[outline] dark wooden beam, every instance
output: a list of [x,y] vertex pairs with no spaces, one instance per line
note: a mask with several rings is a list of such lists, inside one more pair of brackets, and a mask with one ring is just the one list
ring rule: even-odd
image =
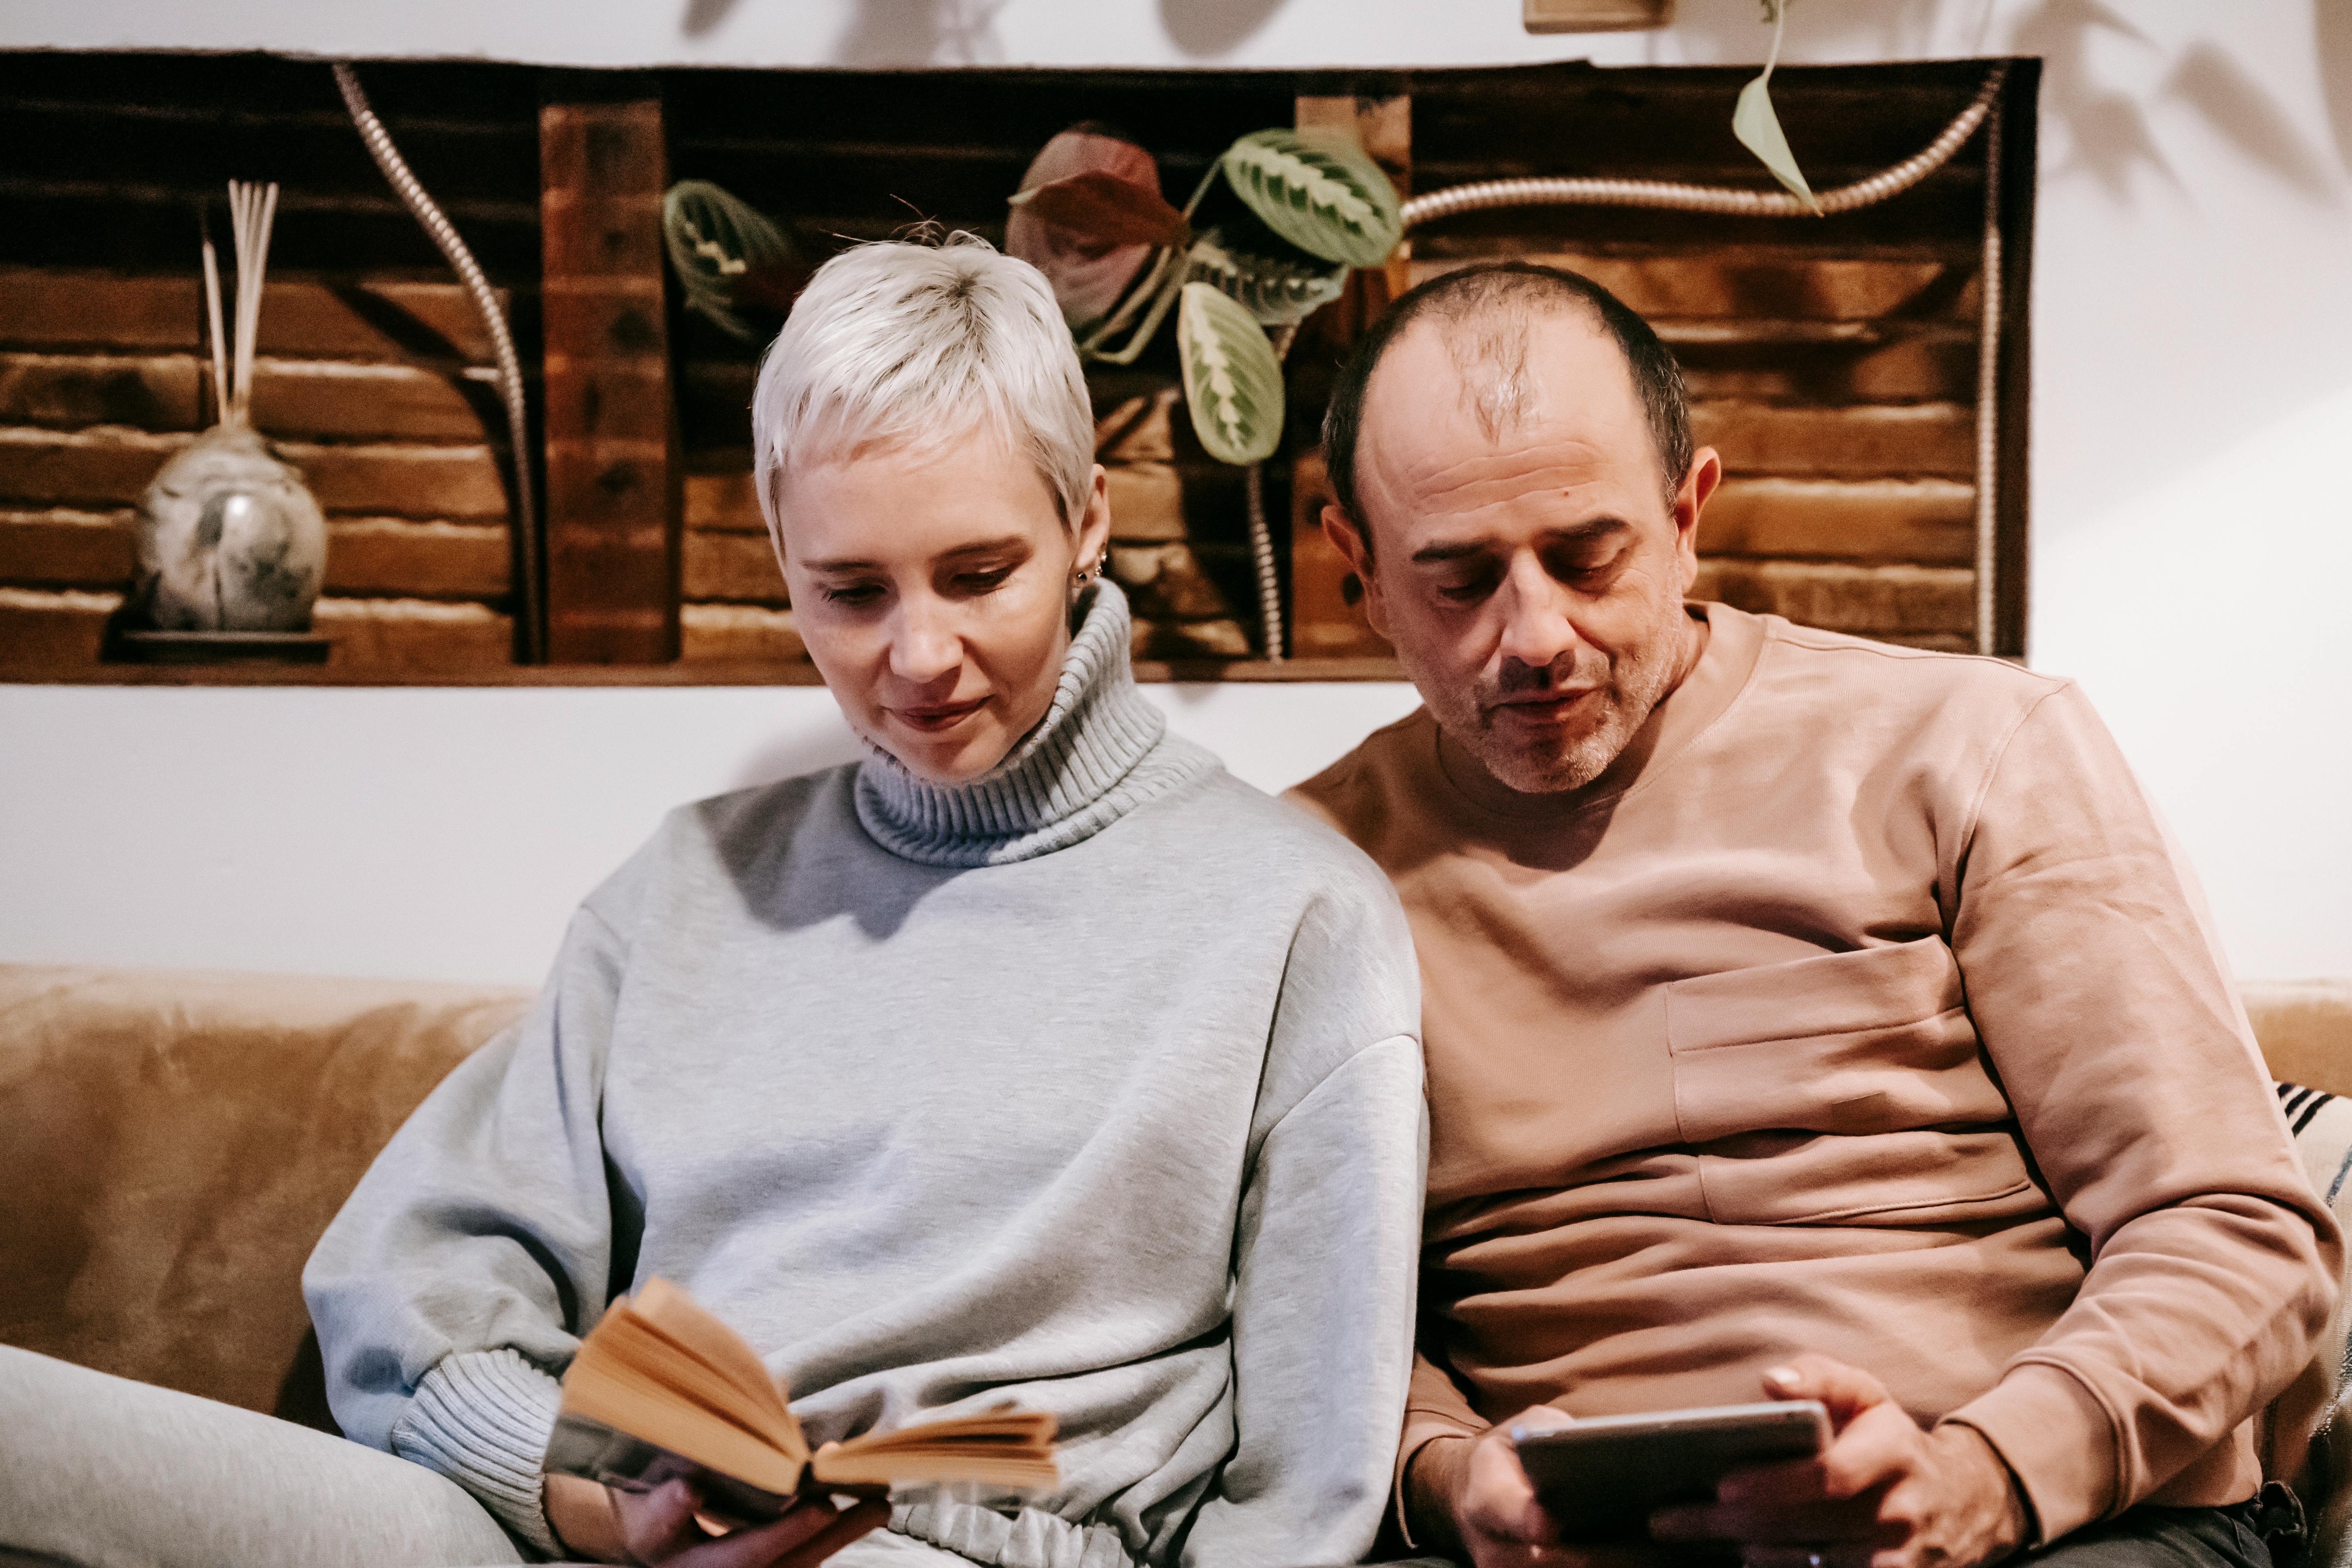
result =
[[589,79],[553,74],[540,114],[543,271],[548,653],[551,661],[645,666],[673,661],[679,652],[678,586],[682,475],[674,419],[660,230],[667,167],[659,86],[649,79]]
[[2021,659],[2028,654],[2030,450],[2032,365],[2031,304],[2036,183],[2037,110],[2041,60],[2034,58],[2011,58],[2001,95],[2002,150],[2000,167],[1987,175],[1997,180],[2002,237],[2002,314],[1997,371],[1998,398],[1993,649],[2000,656]]

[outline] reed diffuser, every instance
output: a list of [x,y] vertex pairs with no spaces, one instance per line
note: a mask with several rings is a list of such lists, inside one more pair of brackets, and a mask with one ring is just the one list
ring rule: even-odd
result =
[[157,644],[214,645],[214,654],[268,655],[271,642],[308,646],[285,648],[285,657],[321,657],[325,642],[307,636],[324,571],[327,534],[321,510],[296,469],[280,458],[253,426],[251,414],[258,316],[278,186],[231,182],[228,187],[235,260],[234,321],[225,321],[220,268],[212,240],[205,238],[202,254],[215,424],[160,469],[142,498],[137,524],[138,574],[131,599],[133,616],[148,629],[129,636],[166,658]]

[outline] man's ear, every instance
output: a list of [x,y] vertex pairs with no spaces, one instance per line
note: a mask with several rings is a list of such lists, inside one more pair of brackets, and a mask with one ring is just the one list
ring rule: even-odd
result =
[[1696,582],[1697,572],[1696,542],[1701,512],[1722,479],[1722,466],[1717,452],[1710,447],[1698,447],[1675,497],[1673,520],[1676,532],[1675,547],[1685,595]]
[[1320,513],[1321,527],[1328,540],[1344,555],[1363,590],[1365,616],[1374,631],[1392,642],[1387,628],[1385,607],[1380,584],[1372,567],[1372,557],[1359,525],[1337,504],[1326,503]]

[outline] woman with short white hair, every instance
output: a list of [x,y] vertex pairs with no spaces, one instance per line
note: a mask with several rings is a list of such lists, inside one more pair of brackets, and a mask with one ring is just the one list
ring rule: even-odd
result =
[[[686,806],[582,906],[534,1012],[445,1080],[385,1150],[319,1246],[304,1276],[337,1419],[351,1436],[456,1483],[348,1444],[333,1466],[306,1447],[275,1506],[325,1510],[363,1542],[373,1492],[448,1515],[453,1542],[493,1516],[530,1552],[704,1568],[813,1563],[1095,1568],[1351,1563],[1370,1550],[1388,1489],[1409,1373],[1423,1155],[1417,973],[1394,895],[1368,859],[1176,736],[1131,682],[1126,602],[1100,573],[1111,522],[1085,383],[1052,294],[1034,269],[961,236],[943,245],[860,246],[820,270],[762,364],[753,409],[759,489],[810,656],[868,750],[863,762]],[[751,1342],[791,1388],[813,1443],[1010,1401],[1059,1418],[1061,1484],[1017,1510],[910,1497],[886,1513],[871,1504],[706,1541],[685,1482],[635,1495],[540,1473],[564,1367],[610,1301],[656,1276],[680,1283]]]

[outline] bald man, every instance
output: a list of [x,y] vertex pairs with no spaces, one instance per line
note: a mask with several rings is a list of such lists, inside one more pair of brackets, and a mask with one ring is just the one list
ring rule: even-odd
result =
[[1402,1521],[1415,1544],[1513,1568],[1594,1562],[1538,1505],[1507,1434],[1579,1417],[1778,1398],[1824,1401],[1835,1435],[1821,1461],[1737,1471],[1713,1500],[1654,1516],[1653,1541],[1733,1548],[1758,1568],[1968,1566],[2028,1550],[2067,1563],[2268,1564],[2252,1501],[2263,1481],[2248,1419],[2310,1362],[2334,1302],[2340,1240],[2302,1173],[2191,879],[2092,710],[2073,685],[1993,659],[1903,649],[1686,599],[1699,521],[1722,465],[1692,441],[1679,371],[1645,322],[1577,275],[1516,264],[1454,271],[1400,299],[1337,383],[1325,437],[1336,501],[1322,518],[1425,704],[1297,792],[1385,868],[1404,900],[1421,957],[1433,1129],[1420,1362],[1398,1469]]

